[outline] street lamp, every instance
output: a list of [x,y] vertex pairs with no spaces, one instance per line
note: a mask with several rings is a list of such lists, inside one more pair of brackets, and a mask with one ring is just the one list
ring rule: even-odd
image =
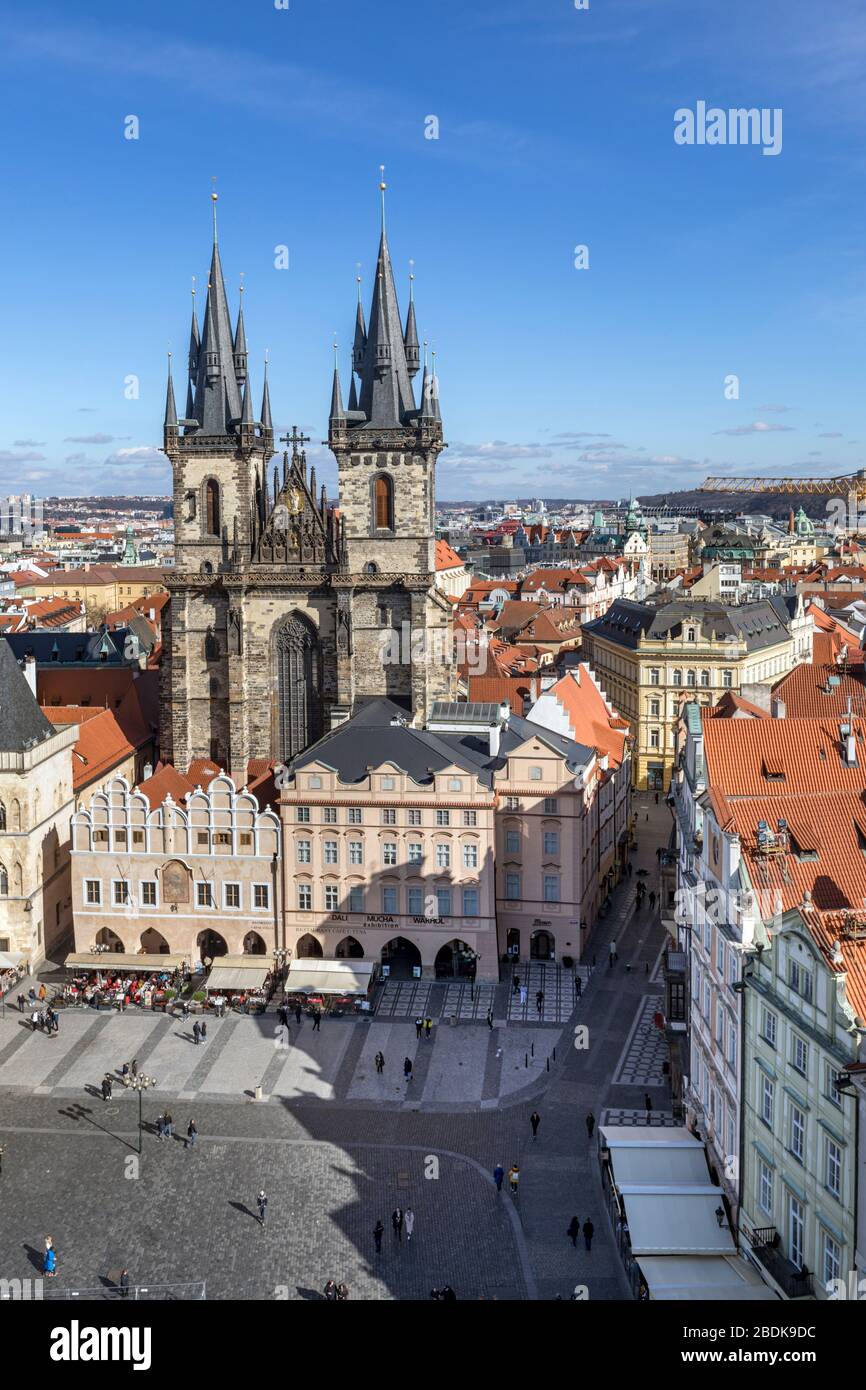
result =
[[143,1092],[151,1087],[155,1087],[157,1083],[155,1079],[139,1072],[131,1078],[129,1084],[131,1088],[137,1091],[139,1099],[138,1144],[138,1153],[141,1154],[142,1150],[142,1102]]

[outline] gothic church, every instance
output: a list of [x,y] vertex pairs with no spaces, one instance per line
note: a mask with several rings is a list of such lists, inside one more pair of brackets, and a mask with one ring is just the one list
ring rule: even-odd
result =
[[[253,408],[242,301],[232,330],[214,219],[214,238],[202,332],[193,306],[185,413],[178,418],[170,368],[166,401],[163,446],[173,468],[175,566],[167,580],[170,600],[163,623],[162,757],[184,771],[197,758],[212,758],[244,786],[251,760],[287,762],[369,699],[385,695],[405,708],[407,720],[423,723],[433,700],[454,698],[452,607],[435,586],[434,508],[436,459],[444,446],[437,381],[424,362],[419,406],[412,383],[422,367],[413,301],[402,325],[385,227],[383,198],[382,227],[368,327],[358,293],[349,400],[344,408],[338,365],[334,367],[328,444],[338,463],[339,507],[333,507],[306,462],[303,439],[294,428],[280,468],[270,464],[276,450],[266,370],[258,419]],[[411,640],[388,640],[395,631]]]

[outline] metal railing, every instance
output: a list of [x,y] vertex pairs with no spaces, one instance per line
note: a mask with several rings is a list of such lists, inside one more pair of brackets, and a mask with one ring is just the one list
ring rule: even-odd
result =
[[113,1301],[175,1301],[206,1300],[206,1281],[198,1281],[167,1283],[130,1284],[125,1292],[117,1283],[109,1282],[101,1286],[89,1288],[44,1287],[42,1295],[43,1300],[82,1301],[108,1300]]

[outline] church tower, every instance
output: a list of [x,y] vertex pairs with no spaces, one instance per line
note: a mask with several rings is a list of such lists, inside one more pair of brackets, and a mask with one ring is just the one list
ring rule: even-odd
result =
[[345,700],[334,712],[335,722],[364,700],[384,694],[406,706],[408,716],[422,722],[434,700],[454,698],[453,617],[450,604],[435,586],[435,468],[444,445],[437,378],[424,360],[420,405],[416,405],[412,381],[422,367],[412,289],[404,328],[401,320],[385,223],[385,181],[381,184],[382,224],[368,328],[365,324],[359,283],[348,408],[344,408],[338,368],[334,369],[328,443],[337,460],[340,510],[348,572],[335,581],[339,602],[349,616],[338,651],[339,683]]

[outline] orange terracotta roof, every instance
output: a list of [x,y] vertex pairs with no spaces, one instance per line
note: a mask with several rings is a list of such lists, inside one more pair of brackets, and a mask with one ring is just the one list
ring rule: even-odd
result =
[[581,662],[544,693],[556,699],[568,718],[572,737],[577,743],[596,748],[601,754],[607,754],[613,767],[620,767],[624,757],[628,738],[628,724],[621,716],[610,708],[588,665]]
[[160,765],[151,777],[141,782],[136,789],[144,794],[153,810],[161,805],[169,794],[175,802],[181,803],[193,788],[192,784],[170,764]]
[[[73,788],[75,792],[102,780],[125,763],[135,751],[135,746],[126,736],[113,710],[103,709],[96,711],[84,711],[84,717],[79,723],[78,737],[73,749]],[[54,706],[45,708],[46,716],[54,723],[69,723],[69,719],[55,719],[60,711]]]
[[702,707],[702,716],[713,718],[733,718],[739,715],[745,715],[752,718],[771,718],[770,712],[749,701],[732,691],[726,691],[720,698],[716,705],[712,707]]
[[435,542],[435,567],[437,572],[464,566],[464,562],[447,541],[438,538]]
[[507,701],[516,714],[522,715],[527,702],[531,697],[531,678],[525,674],[518,676],[499,675],[495,676],[470,675],[469,680],[469,701],[496,703]]

